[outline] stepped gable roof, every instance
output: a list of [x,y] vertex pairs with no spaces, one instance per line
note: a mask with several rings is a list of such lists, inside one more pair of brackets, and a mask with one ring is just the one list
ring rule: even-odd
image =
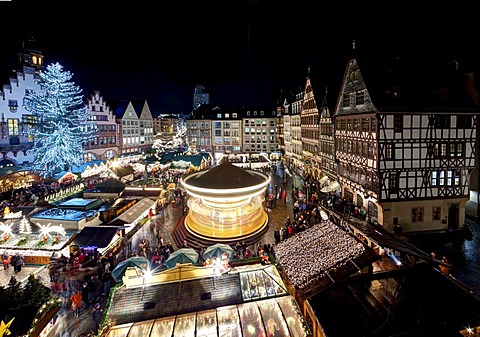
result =
[[193,176],[184,180],[188,182],[188,184],[197,187],[211,189],[226,189],[243,188],[264,183],[266,178],[262,178],[261,174],[255,171],[238,167],[227,161],[226,161],[207,170]]

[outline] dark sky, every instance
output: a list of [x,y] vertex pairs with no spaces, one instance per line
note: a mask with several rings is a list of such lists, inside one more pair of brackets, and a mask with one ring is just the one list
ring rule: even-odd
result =
[[57,61],[73,74],[73,79],[87,97],[96,89],[107,99],[147,99],[153,114],[189,112],[192,108],[194,87],[198,84],[204,85],[212,103],[225,104],[275,104],[282,92],[290,91],[297,85],[303,84],[309,66],[313,75],[322,80],[312,84],[337,89],[347,62],[352,56],[352,43],[355,38],[357,48],[374,53],[386,53],[392,46],[421,51],[432,42],[453,53],[458,53],[466,44],[479,45],[479,0],[408,0],[399,2],[373,1],[354,2],[337,0],[328,5],[305,0],[288,1],[260,0],[168,1],[141,0],[129,1],[102,1],[85,0],[76,2],[45,0],[40,1],[13,0],[0,2],[1,43],[0,48],[0,72],[7,78],[15,62],[15,54],[23,41],[33,37],[44,55],[46,65]]

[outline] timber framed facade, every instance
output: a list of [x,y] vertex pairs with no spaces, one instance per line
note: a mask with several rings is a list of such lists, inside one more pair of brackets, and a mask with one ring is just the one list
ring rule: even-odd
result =
[[[373,101],[356,59],[352,59],[348,64],[335,112],[335,156],[338,163],[339,181],[342,187],[342,195],[357,207],[365,209],[370,221],[375,222],[392,232],[399,225],[402,230],[410,232],[430,230],[446,230],[463,228],[465,221],[465,207],[469,197],[470,176],[475,166],[476,136],[478,121],[478,111],[459,107],[418,109],[406,108],[377,108]],[[402,95],[401,89],[389,91],[393,99]]]

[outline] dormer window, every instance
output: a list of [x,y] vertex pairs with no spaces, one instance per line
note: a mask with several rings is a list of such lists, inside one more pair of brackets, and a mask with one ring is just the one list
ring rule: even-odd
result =
[[343,98],[343,107],[346,108],[350,107],[350,93],[344,93]]
[[217,118],[221,119],[222,118],[222,114],[220,113],[218,113],[217,116]]
[[365,94],[364,90],[360,90],[356,92],[356,105],[363,105],[365,102]]
[[18,108],[18,101],[16,100],[10,100],[8,101],[8,105],[9,107],[11,112],[16,112]]

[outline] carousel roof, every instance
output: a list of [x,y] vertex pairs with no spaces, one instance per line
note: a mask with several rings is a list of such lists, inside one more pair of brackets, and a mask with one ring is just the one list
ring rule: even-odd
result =
[[258,185],[264,183],[270,178],[261,172],[238,167],[227,161],[226,161],[207,170],[193,174],[189,178],[188,176],[183,180],[188,181],[189,185],[202,188],[213,189],[226,189],[243,188]]

